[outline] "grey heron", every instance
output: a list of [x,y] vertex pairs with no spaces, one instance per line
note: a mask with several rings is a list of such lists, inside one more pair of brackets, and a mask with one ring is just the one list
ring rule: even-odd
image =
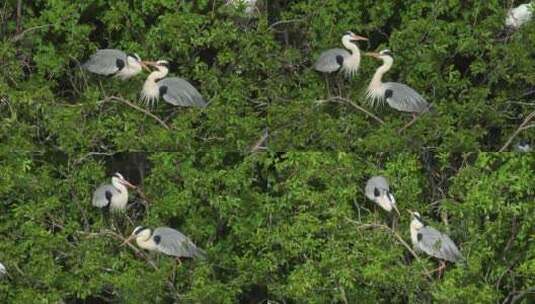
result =
[[323,73],[329,73],[336,72],[340,70],[348,77],[351,77],[355,75],[359,69],[361,58],[360,50],[355,42],[362,40],[367,41],[367,38],[355,34],[350,31],[346,31],[342,37],[342,43],[345,48],[352,52],[339,48],[335,48],[324,51],[316,61],[313,67],[316,70]]
[[373,57],[382,60],[383,64],[377,69],[368,87],[367,94],[367,98],[372,105],[386,101],[389,106],[399,111],[415,113],[421,113],[426,111],[429,109],[429,105],[421,95],[413,89],[405,84],[393,82],[382,82],[383,75],[390,70],[393,64],[393,56],[390,50],[386,49],[378,53],[365,53],[365,55]]
[[527,4],[522,4],[514,8],[510,9],[507,13],[505,23],[506,27],[513,29],[517,29],[524,24],[528,22],[532,19],[533,9],[535,8],[532,3],[525,3]]
[[181,78],[173,77],[165,78],[169,72],[168,63],[166,60],[160,60],[156,62],[146,62],[158,70],[152,72],[147,78],[143,86],[141,93],[141,98],[143,102],[151,104],[160,98],[163,98],[166,102],[175,106],[190,107],[204,107],[208,104],[206,102],[196,88],[192,86],[189,82]]
[[382,176],[373,176],[367,181],[365,189],[365,194],[367,198],[373,201],[386,211],[391,212],[393,208],[399,216],[400,214],[398,208],[397,210],[396,202],[394,197],[390,191],[388,182],[386,178]]
[[157,228],[153,231],[149,228],[138,226],[133,231],[130,237],[125,240],[122,245],[129,243],[133,239],[135,239],[138,246],[149,251],[155,251],[178,258],[205,258],[206,254],[203,250],[197,247],[190,239],[180,232],[174,229],[166,227],[161,227]]
[[532,148],[530,145],[529,141],[525,140],[527,139],[521,139],[515,146],[515,151],[520,152],[532,152],[533,149]]
[[95,74],[118,77],[123,80],[129,79],[141,72],[142,68],[149,69],[137,54],[128,54],[120,50],[114,49],[100,49],[94,54],[84,63],[83,62],[82,67]]
[[130,183],[119,173],[115,173],[111,179],[111,184],[104,184],[100,186],[95,190],[93,194],[92,205],[99,208],[108,208],[112,211],[121,211],[125,210],[128,200],[128,192],[127,187],[136,188],[135,186]]
[[455,244],[450,238],[449,236],[428,225],[422,219],[418,212],[408,211],[411,215],[412,219],[410,225],[410,231],[413,247],[418,251],[423,252],[431,256],[441,260],[441,265],[438,269],[440,272],[445,266],[445,261],[456,263],[457,262],[464,261],[464,258]]

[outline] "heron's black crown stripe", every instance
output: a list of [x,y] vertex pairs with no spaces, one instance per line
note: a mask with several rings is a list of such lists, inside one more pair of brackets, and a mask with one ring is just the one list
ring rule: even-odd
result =
[[136,236],[138,234],[146,228],[142,226],[140,226],[139,229],[138,228],[135,232]]
[[352,32],[351,31],[347,31],[343,34],[346,35],[352,35]]
[[393,90],[389,89],[388,89],[386,90],[385,91],[385,96],[384,94],[385,99],[390,98],[393,96]]
[[376,197],[380,196],[380,192],[378,188],[374,188],[374,196]]
[[159,244],[161,241],[161,236],[157,235],[156,234],[153,238],[154,242],[157,244]]
[[167,93],[168,89],[168,87],[166,86],[161,86],[159,87],[159,91],[160,97],[162,97]]
[[337,55],[336,57],[336,61],[339,65],[343,65],[344,59],[345,58],[341,55]]
[[417,233],[417,240],[420,241],[422,240],[423,236],[421,233]]
[[121,59],[117,59],[116,61],[116,65],[119,70],[123,69],[125,65],[125,62]]

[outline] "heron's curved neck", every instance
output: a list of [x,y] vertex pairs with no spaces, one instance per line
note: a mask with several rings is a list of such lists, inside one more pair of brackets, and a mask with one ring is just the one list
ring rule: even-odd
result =
[[355,60],[360,61],[360,51],[357,45],[356,44],[349,41],[343,39],[342,42],[345,48],[351,51],[352,56]]
[[383,75],[390,70],[393,64],[393,60],[383,60],[383,64],[377,69],[374,75],[370,84],[370,86],[377,86],[381,84]]
[[112,179],[112,184],[120,193],[127,192],[127,190],[126,186],[121,183],[115,178]]
[[168,73],[168,69],[165,67],[158,67],[158,71],[154,71],[148,76],[147,81],[154,82],[158,81],[160,79],[164,78]]

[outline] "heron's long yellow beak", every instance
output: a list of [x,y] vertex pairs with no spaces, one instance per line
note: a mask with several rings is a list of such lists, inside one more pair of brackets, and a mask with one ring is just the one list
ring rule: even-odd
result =
[[135,189],[138,187],[125,180],[121,180],[120,182],[124,185],[129,187],[133,189]]
[[369,39],[365,37],[354,34],[353,36],[352,34],[352,39],[357,41],[361,40],[362,41],[368,41]]
[[135,237],[132,235],[130,236],[122,243],[121,243],[120,247],[121,247],[129,243],[130,243],[130,241]]
[[393,207],[396,212],[398,215],[398,217],[401,217],[401,215],[396,205],[394,204],[393,203]]
[[151,71],[149,67],[148,67],[146,62],[144,61],[140,61],[140,63],[141,67],[147,71],[151,72],[149,71]]
[[363,54],[366,56],[368,56],[373,57],[378,59],[380,58],[380,54],[375,52],[367,52]]

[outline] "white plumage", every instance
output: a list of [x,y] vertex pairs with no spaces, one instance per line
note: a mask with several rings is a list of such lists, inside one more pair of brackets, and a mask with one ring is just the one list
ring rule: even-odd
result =
[[236,7],[237,7],[242,4],[245,6],[245,11],[244,9],[245,14],[249,15],[250,16],[256,13],[258,9],[257,6],[257,0],[227,0],[226,3],[228,5],[232,5]]
[[509,10],[507,14],[505,22],[506,26],[515,29],[517,29],[524,24],[528,22],[532,19],[533,3],[526,3],[528,4],[523,4]]
[[350,50],[350,52],[344,49],[338,48],[330,49],[320,54],[314,65],[314,69],[323,73],[329,73],[336,72],[340,70],[348,77],[355,76],[360,66],[361,56],[358,46],[354,42],[361,40],[368,40],[366,37],[359,36],[349,31],[342,36],[342,43],[346,49]]
[[7,273],[7,271],[5,267],[1,262],[0,265],[0,279],[4,277]]

